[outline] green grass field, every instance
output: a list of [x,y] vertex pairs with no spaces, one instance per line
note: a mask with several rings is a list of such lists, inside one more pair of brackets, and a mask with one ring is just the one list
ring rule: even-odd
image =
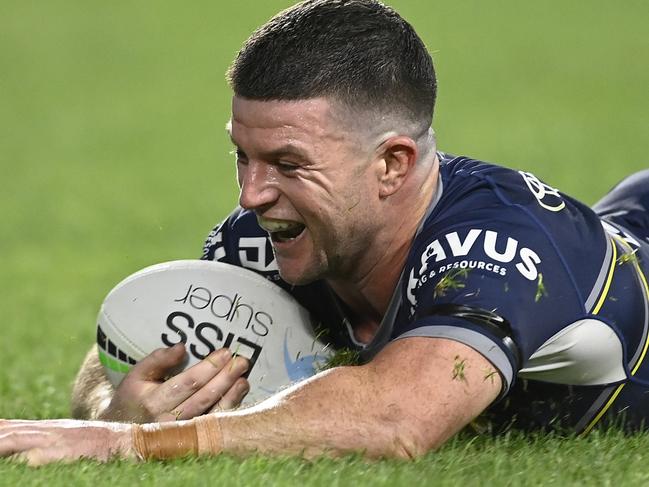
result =
[[[229,116],[229,92],[222,75],[235,52],[254,27],[291,2],[248,0],[226,3],[199,0],[184,4],[148,0],[108,2],[5,0],[0,4],[0,301],[2,336],[0,340],[0,417],[45,418],[68,416],[70,385],[82,357],[93,341],[95,315],[102,298],[119,279],[146,265],[167,260],[198,257],[205,233],[237,202],[234,167],[223,127]],[[647,88],[649,81],[649,3],[639,0],[620,2],[515,2],[395,0],[392,4],[416,27],[436,59],[440,90],[435,125],[441,149],[529,170],[572,195],[591,204],[625,174],[648,166],[649,130]],[[585,439],[514,435],[502,438],[459,439],[416,463],[380,462],[367,464],[357,458],[305,462],[298,459],[230,458],[142,465],[128,463],[56,465],[34,470],[0,460],[0,485],[113,485],[252,484],[377,485],[381,484],[498,485],[646,485],[649,481],[649,440],[641,435],[626,438],[615,432],[598,432]]]

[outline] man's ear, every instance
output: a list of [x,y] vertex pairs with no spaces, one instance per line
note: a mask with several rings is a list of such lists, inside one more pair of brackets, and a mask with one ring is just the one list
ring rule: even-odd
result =
[[396,136],[388,139],[381,144],[378,149],[379,156],[382,160],[379,171],[379,194],[381,198],[387,197],[397,192],[402,186],[410,172],[414,169],[418,156],[418,149],[414,140],[406,136]]

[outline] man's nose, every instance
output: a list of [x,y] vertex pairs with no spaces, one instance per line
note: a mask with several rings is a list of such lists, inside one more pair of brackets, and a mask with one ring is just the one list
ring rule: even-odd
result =
[[276,178],[274,176],[272,166],[263,162],[249,161],[246,165],[240,166],[238,170],[238,178],[240,189],[239,203],[242,208],[253,210],[259,210],[266,206],[272,205],[277,199],[279,195]]

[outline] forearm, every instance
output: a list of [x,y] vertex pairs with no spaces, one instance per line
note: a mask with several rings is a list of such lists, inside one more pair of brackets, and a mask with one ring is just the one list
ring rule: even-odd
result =
[[300,454],[309,457],[325,454],[335,456],[351,452],[362,452],[369,457],[392,456],[410,456],[416,453],[417,447],[413,437],[416,432],[402,429],[408,427],[401,420],[405,413],[396,398],[389,399],[389,394],[378,392],[371,369],[365,367],[342,367],[331,370],[305,383],[290,389],[250,409],[219,415],[224,450],[238,455],[255,451],[265,453]]
[[412,458],[440,445],[487,407],[501,391],[501,379],[487,360],[469,347],[446,339],[408,338],[388,345],[370,364],[357,367],[343,367],[321,374],[253,408],[237,412],[202,416],[191,420],[160,423],[134,424],[64,420],[38,421],[0,421],[0,457],[15,455],[33,465],[82,458],[93,458],[105,461],[113,457],[147,459],[209,454],[258,452],[270,454],[301,454],[310,458],[321,454],[336,455],[358,451],[369,457],[391,457]]
[[[408,435],[398,427],[400,412],[397,406],[385,408],[374,399],[374,404],[370,405],[366,392],[372,389],[368,382],[367,371],[361,367],[345,367],[331,370],[305,383],[289,389],[254,407],[236,412],[220,413],[212,416],[209,421],[199,418],[185,422],[161,425],[143,425],[147,433],[149,447],[140,452],[143,457],[167,458],[189,454],[202,454],[226,452],[241,455],[254,452],[280,454],[293,454],[312,457],[324,454],[335,456],[347,453],[362,451],[367,457],[396,456],[411,457],[416,447],[405,440]],[[206,425],[210,425],[211,434],[218,436],[216,450],[205,450],[198,439]],[[171,446],[171,455],[166,445]]]
[[[489,362],[465,346],[449,342],[443,354],[426,353],[426,366],[421,367],[419,359],[405,360],[394,345],[379,358],[365,366],[336,368],[295,386],[252,408],[215,415],[212,421],[213,431],[218,431],[218,448],[211,453],[227,452],[237,454],[251,453],[298,454],[310,457],[325,454],[334,456],[352,452],[362,452],[368,457],[388,457],[413,458],[439,446],[481,412],[497,395],[500,389],[500,378],[490,379]],[[456,360],[465,362],[461,378],[453,375]],[[180,427],[195,428],[196,423],[188,422]],[[154,431],[167,426],[147,425]],[[400,362],[394,362],[395,353],[401,356]],[[193,452],[208,453],[194,448]]]

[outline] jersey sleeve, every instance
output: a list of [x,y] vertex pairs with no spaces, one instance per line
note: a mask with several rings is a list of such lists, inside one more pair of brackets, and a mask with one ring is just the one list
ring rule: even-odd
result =
[[278,271],[271,244],[268,234],[258,225],[254,214],[238,207],[230,214],[228,218],[209,233],[203,248],[202,260],[213,260],[250,269],[272,280],[278,280]]
[[492,363],[503,379],[505,393],[511,386],[517,373],[536,350],[550,337],[584,314],[583,300],[570,265],[559,250],[563,244],[557,241],[561,236],[553,235],[523,212],[501,207],[477,209],[468,221],[454,225],[439,225],[420,241],[405,270],[405,295],[408,308],[408,319],[394,331],[394,338],[421,336],[447,338],[461,342],[478,351]]

